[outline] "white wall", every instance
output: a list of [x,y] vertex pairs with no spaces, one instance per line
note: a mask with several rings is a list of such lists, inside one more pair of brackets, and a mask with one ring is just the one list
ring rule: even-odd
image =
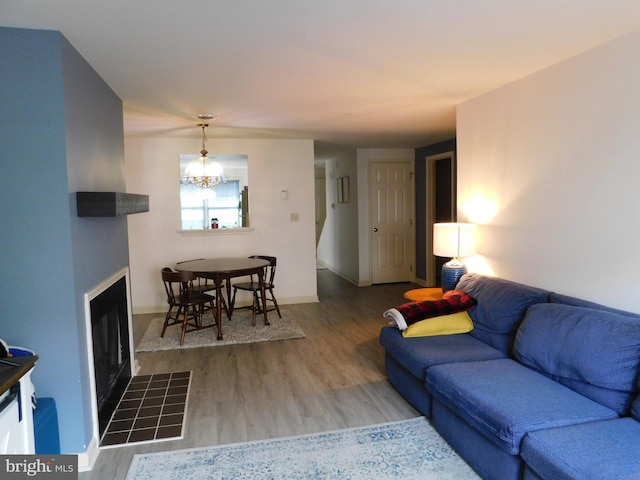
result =
[[[250,232],[239,234],[233,230],[210,231],[199,235],[180,233],[179,172],[179,154],[198,152],[200,145],[198,139],[162,138],[125,138],[125,161],[128,192],[150,195],[150,212],[128,216],[130,260],[133,308],[135,313],[166,311],[166,300],[160,276],[160,269],[182,260],[207,257],[247,256],[254,254],[273,255],[279,257],[275,293],[280,304],[317,302],[315,250],[314,203],[314,155],[313,140],[212,139],[208,149],[215,154],[247,154],[249,164]],[[299,222],[290,221],[290,213],[299,213]],[[288,200],[281,199],[281,190],[288,190]]]
[[626,36],[460,105],[457,114],[458,170],[458,206],[469,220],[480,223],[478,256],[470,265],[471,269],[577,296],[615,307],[640,312],[638,269],[640,265],[640,188],[640,32]]
[[[319,261],[341,276],[355,284],[358,284],[358,211],[359,207],[358,198],[358,187],[355,149],[350,149],[325,162],[326,208],[326,218],[317,250],[317,257]],[[349,203],[338,203],[337,186],[337,179],[348,175],[350,195]]]

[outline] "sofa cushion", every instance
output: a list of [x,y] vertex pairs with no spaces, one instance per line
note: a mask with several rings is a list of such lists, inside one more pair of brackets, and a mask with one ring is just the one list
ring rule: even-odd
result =
[[548,301],[549,292],[544,290],[493,277],[488,277],[477,274],[465,274],[456,286],[456,290],[461,290],[471,295],[479,304],[468,312],[474,324],[474,330],[469,334],[488,344],[510,355],[516,330],[524,317],[526,309],[531,305]]
[[521,455],[531,470],[540,478],[547,480],[569,480],[636,479],[640,478],[640,423],[629,417],[614,420],[594,422],[558,428],[537,431],[528,433],[523,440]]
[[635,418],[636,420],[640,421],[640,394],[637,394],[632,404],[631,409],[631,416]]
[[613,409],[621,415],[628,411],[636,386],[640,361],[640,319],[627,317],[601,310],[558,304],[541,304],[530,307],[517,333],[514,346],[514,355],[520,362],[545,374],[557,381],[596,401]]
[[476,429],[495,445],[513,455],[518,454],[522,438],[529,431],[584,422],[616,418],[615,412],[540,374],[511,359],[499,359],[477,362],[437,365],[428,369],[426,379],[427,390],[438,400]]
[[640,314],[639,314],[609,307],[593,302],[570,296],[553,292],[549,295],[549,302],[588,308],[606,311],[611,313],[615,313],[630,317],[640,318]]
[[413,324],[401,332],[404,338],[441,335],[447,335],[463,333],[467,333],[473,329],[473,324],[467,311],[426,319]]
[[522,480],[546,480],[541,477],[537,475],[534,471],[530,469],[528,465],[525,462],[522,475]]
[[424,379],[416,377],[403,366],[398,363],[391,355],[385,352],[384,361],[385,371],[389,382],[410,404],[428,418],[431,418],[432,402],[432,398],[430,394],[424,386]]
[[434,365],[452,362],[462,362],[500,358],[506,357],[506,355],[467,334],[408,338],[404,338],[398,329],[391,327],[383,327],[379,337],[379,341],[389,355],[416,377],[424,381],[426,369]]

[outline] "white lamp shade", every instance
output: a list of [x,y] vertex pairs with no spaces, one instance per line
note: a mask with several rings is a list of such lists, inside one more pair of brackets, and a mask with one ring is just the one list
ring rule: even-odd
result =
[[466,257],[475,255],[476,251],[476,225],[465,223],[435,223],[434,228],[433,251],[434,255],[444,257]]
[[222,167],[219,163],[207,156],[204,155],[192,161],[186,168],[185,173],[185,177],[218,177],[223,175]]

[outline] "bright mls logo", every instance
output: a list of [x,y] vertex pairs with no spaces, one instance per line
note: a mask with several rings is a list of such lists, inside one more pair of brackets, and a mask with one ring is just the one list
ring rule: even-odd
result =
[[0,478],[8,480],[31,479],[66,480],[77,480],[77,465],[78,461],[77,456],[73,455],[2,455],[0,458]]

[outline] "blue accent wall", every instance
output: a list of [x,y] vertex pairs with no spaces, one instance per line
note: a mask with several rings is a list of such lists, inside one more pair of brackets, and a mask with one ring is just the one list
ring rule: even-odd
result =
[[3,171],[0,191],[3,247],[0,252],[3,287],[0,291],[0,337],[9,343],[34,349],[40,357],[32,376],[37,396],[55,398],[58,410],[62,453],[81,453],[86,451],[92,436],[91,397],[83,294],[128,264],[127,218],[77,218],[74,192],[82,190],[103,191],[125,191],[122,102],[93,69],[58,31],[0,28],[0,154]]
[[427,171],[426,158],[427,157],[453,151],[455,154],[456,148],[456,140],[453,139],[422,147],[415,149],[415,194],[416,198],[415,202],[416,214],[416,278],[426,280],[426,250],[427,240],[426,236],[427,226],[427,203],[426,180]]

